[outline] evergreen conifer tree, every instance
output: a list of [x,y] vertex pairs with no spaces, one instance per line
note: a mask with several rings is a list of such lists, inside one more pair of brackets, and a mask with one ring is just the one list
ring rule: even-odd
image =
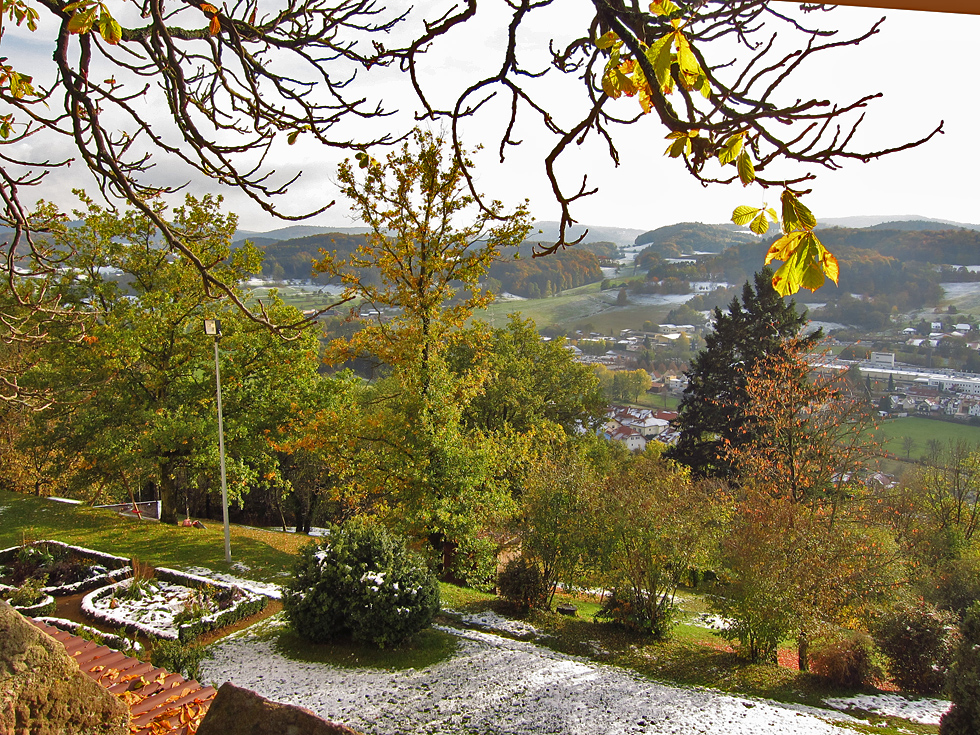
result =
[[[787,302],[772,288],[772,270],[766,268],[754,275],[754,284],[746,282],[740,299],[734,297],[726,314],[716,307],[713,317],[715,330],[707,335],[705,348],[695,357],[687,373],[689,382],[680,405],[676,424],[680,430],[679,442],[670,451],[668,456],[689,466],[698,474],[706,476],[728,476],[734,471],[726,449],[731,445],[743,444],[753,440],[753,435],[745,430],[749,398],[746,391],[746,376],[760,360],[784,353],[790,339],[798,335],[807,322],[805,314],[797,311],[795,300]],[[819,330],[801,340],[804,347],[817,343],[822,334]]]

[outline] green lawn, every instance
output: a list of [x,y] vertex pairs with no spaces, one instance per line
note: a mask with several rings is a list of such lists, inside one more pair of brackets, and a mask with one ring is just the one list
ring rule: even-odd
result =
[[250,570],[246,573],[229,567],[225,562],[222,524],[206,520],[207,529],[186,528],[127,518],[112,512],[79,505],[60,503],[32,496],[0,490],[0,549],[20,545],[24,541],[52,539],[139,560],[154,566],[176,567],[199,566],[267,582],[281,581],[281,573],[291,568],[296,551],[308,537],[236,526],[231,527],[232,560],[246,565]]
[[914,443],[909,457],[914,460],[921,459],[928,453],[930,440],[937,439],[945,446],[949,441],[963,441],[980,446],[980,427],[970,425],[910,416],[906,418],[890,419],[881,423],[875,436],[885,450],[903,459],[907,457],[902,443],[905,437],[911,437]]

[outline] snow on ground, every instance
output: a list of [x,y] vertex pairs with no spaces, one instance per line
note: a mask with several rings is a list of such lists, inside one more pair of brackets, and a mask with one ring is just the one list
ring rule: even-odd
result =
[[847,711],[853,709],[869,712],[887,717],[899,717],[923,724],[938,725],[941,717],[951,706],[951,702],[946,700],[925,698],[911,700],[895,694],[877,694],[873,695],[857,695],[852,697],[827,699],[823,702],[833,708]]
[[143,596],[137,599],[130,599],[125,596],[125,591],[132,583],[131,578],[115,585],[120,594],[102,594],[105,587],[88,594],[82,601],[82,610],[91,616],[118,625],[123,626],[135,623],[137,628],[147,631],[154,635],[173,639],[177,639],[178,627],[175,618],[193,598],[195,593],[193,589],[159,580],[153,580],[148,583]]
[[855,722],[848,714],[658,684],[621,669],[558,653],[534,644],[477,631],[442,628],[456,636],[459,642],[457,654],[423,670],[389,671],[341,668],[286,659],[277,650],[275,642],[246,630],[216,643],[201,667],[202,680],[218,684],[230,681],[276,701],[303,706],[330,720],[345,724],[368,735],[393,735],[409,732],[430,735],[585,735],[604,734],[695,735],[842,735],[848,732],[827,720]]
[[443,610],[450,614],[457,615],[464,624],[487,630],[508,633],[519,637],[528,638],[538,637],[539,633],[538,629],[526,622],[510,619],[499,615],[492,611],[486,611],[476,614],[460,613],[451,609]]
[[[183,567],[181,571],[239,587],[239,588],[274,599],[281,599],[281,594],[280,586],[274,584],[254,581],[223,573],[202,567]],[[233,567],[237,571],[248,572],[250,568],[237,562]]]
[[685,621],[691,625],[708,629],[719,630],[727,630],[730,624],[730,621],[718,615],[707,613],[700,613]]

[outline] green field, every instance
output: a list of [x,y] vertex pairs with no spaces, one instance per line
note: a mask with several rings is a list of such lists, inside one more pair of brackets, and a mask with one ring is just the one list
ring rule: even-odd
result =
[[547,326],[562,326],[571,333],[579,324],[591,324],[593,330],[608,335],[618,335],[622,329],[640,329],[645,321],[662,322],[674,305],[666,304],[652,306],[632,304],[620,307],[615,305],[617,291],[611,289],[601,293],[599,282],[564,291],[558,296],[552,298],[499,301],[489,307],[474,314],[474,318],[499,326],[505,324],[509,314],[519,312],[526,318],[531,318],[539,328]]
[[915,460],[921,459],[928,453],[930,440],[936,439],[944,446],[951,441],[965,441],[972,445],[980,445],[980,427],[963,424],[917,417],[909,417],[883,421],[876,432],[876,440],[880,442],[885,450],[903,459],[907,456],[903,446],[904,437],[911,437],[914,442],[909,458]]

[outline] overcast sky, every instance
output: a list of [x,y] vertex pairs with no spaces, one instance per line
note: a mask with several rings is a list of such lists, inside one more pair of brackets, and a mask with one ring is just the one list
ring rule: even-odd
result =
[[[821,25],[840,28],[843,34],[859,34],[881,16],[888,16],[882,32],[857,48],[818,55],[821,65],[802,70],[790,95],[846,102],[871,91],[885,94],[870,105],[857,147],[871,149],[900,144],[926,134],[943,119],[946,133],[922,147],[869,163],[848,163],[842,171],[822,171],[806,201],[819,219],[860,215],[915,215],[972,223],[980,222],[980,188],[975,179],[980,166],[980,110],[975,79],[980,66],[980,16],[838,7]],[[595,139],[567,159],[563,172],[576,182],[584,172],[600,192],[576,204],[572,214],[583,224],[650,229],[680,221],[723,222],[738,204],[762,204],[765,196],[757,187],[717,186],[705,189],[688,175],[680,162],[663,157],[665,132],[651,116],[616,133],[623,160],[616,169]],[[501,167],[494,156],[503,120],[491,106],[484,117],[465,126],[465,138],[470,144],[485,143],[490,150],[479,158],[479,189],[510,204],[527,196],[536,220],[554,220],[559,216],[544,175],[543,155],[553,144],[527,125],[517,130],[524,144],[510,150],[508,162]],[[496,66],[502,31],[492,10],[438,49],[426,68],[427,80],[433,90],[445,92],[444,103],[457,87],[482,69]],[[339,197],[333,178],[339,156],[301,139],[293,146],[278,146],[270,157],[283,177],[300,168],[305,172],[288,197],[286,209],[298,213]],[[541,68],[548,39],[567,37],[581,25],[580,0],[564,0],[522,38],[531,68]],[[414,103],[401,76],[381,73],[366,78],[366,90],[403,114],[390,122],[392,128],[409,125]],[[72,186],[92,188],[78,164],[48,180],[35,194],[69,207]],[[241,229],[265,231],[289,224],[273,220],[238,193],[225,192],[229,208],[239,214]],[[4,52],[32,63],[51,51],[48,47],[19,46],[16,33],[4,36]],[[354,225],[345,202],[341,201],[308,224],[346,226]],[[182,182],[190,176],[158,154],[154,176],[169,183]],[[540,83],[540,92],[560,108],[564,94],[579,100],[557,81]],[[216,191],[215,185],[191,179],[190,192]],[[620,99],[624,115],[629,115],[637,102]]]

